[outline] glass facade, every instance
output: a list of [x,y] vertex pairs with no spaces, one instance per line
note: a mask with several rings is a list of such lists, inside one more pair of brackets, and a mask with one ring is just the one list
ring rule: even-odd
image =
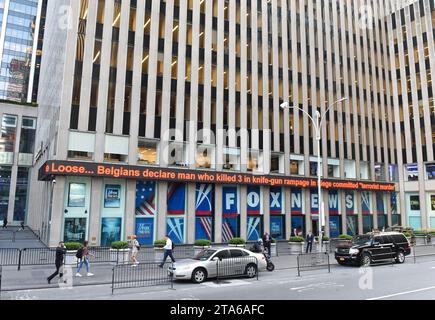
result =
[[[25,1],[19,0],[10,0],[8,9],[7,16],[3,16],[3,7],[0,12],[2,18],[1,23],[6,25],[4,38],[3,53],[1,60],[0,83],[0,99],[22,102],[28,102],[29,83],[31,74],[33,50],[33,46],[35,37],[36,25],[38,10],[38,0],[29,0]],[[4,6],[4,1],[0,1],[0,7]]]

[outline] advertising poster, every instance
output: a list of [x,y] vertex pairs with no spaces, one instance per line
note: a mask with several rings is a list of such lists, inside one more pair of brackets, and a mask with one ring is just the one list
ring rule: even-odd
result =
[[103,218],[102,221],[101,242],[101,246],[105,247],[109,247],[112,243],[113,242],[122,240],[121,239],[121,233],[122,219],[120,218]]
[[330,237],[333,238],[337,238],[341,233],[341,216],[330,216],[329,226],[330,228]]
[[168,218],[167,221],[167,232],[170,237],[175,244],[183,244],[185,241],[185,233],[184,231],[185,219],[181,217],[182,218]]
[[250,241],[256,241],[261,238],[262,238],[262,217],[256,216],[258,217],[248,217],[247,232],[247,240]]
[[71,182],[69,186],[68,203],[68,207],[85,207],[86,189],[86,184],[72,183]]
[[303,201],[302,194],[302,190],[300,189],[292,189],[291,192],[291,211],[292,215],[301,215],[302,213]]
[[295,236],[302,236],[304,235],[305,227],[305,217],[303,216],[292,216],[291,221],[292,219],[292,235]]
[[168,184],[167,207],[167,211],[168,215],[184,215],[185,213],[186,190],[186,184],[180,183],[170,183]]
[[135,229],[138,242],[142,245],[152,245],[154,241],[154,219],[152,218],[139,218],[139,216],[136,220],[136,227]]
[[281,215],[277,216],[271,216],[270,219],[270,233],[272,237],[278,240],[283,240],[285,237],[285,231],[284,233],[285,228],[284,224],[285,216]]
[[105,190],[104,207],[107,208],[120,208],[121,204],[121,186],[117,185],[107,185],[105,186]]
[[349,214],[354,214],[354,206],[355,208],[354,201],[354,192],[346,192],[345,194],[345,198],[346,214],[351,215]]
[[86,239],[86,227],[87,219],[85,218],[66,218],[65,220],[64,231],[64,242],[76,242],[83,243]]
[[283,197],[282,196],[282,188],[280,187],[271,187],[270,190],[270,214],[273,215],[280,215],[284,213],[282,202]]
[[358,217],[356,216],[347,216],[347,234],[353,236],[357,234],[358,232]]
[[420,207],[419,196],[417,195],[415,196],[410,196],[410,210],[413,211],[420,211]]
[[151,217],[155,217],[156,213],[156,183],[153,181],[138,181],[136,185],[136,216]]
[[260,187],[254,187],[248,186],[247,195],[247,214],[250,215],[260,215],[261,211],[261,207],[260,206],[261,204]]
[[212,240],[213,230],[213,223],[214,201],[214,186],[210,184],[197,184],[196,189],[196,218],[195,239],[198,240],[206,239],[207,240]]

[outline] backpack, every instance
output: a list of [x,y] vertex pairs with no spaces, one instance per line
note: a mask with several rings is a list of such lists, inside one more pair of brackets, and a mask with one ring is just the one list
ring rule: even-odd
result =
[[136,247],[138,251],[141,249],[141,246],[139,242]]
[[77,251],[76,256],[78,259],[82,259],[83,255],[83,247],[80,247]]

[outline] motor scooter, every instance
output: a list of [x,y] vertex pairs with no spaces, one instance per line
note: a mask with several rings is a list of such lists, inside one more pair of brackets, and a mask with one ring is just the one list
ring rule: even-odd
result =
[[264,248],[263,250],[263,254],[266,260],[267,266],[267,270],[270,272],[274,271],[275,267],[275,266],[271,260],[271,256],[269,252]]

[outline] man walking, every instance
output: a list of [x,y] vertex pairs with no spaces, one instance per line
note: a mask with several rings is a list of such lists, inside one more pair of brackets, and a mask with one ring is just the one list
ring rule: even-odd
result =
[[307,246],[306,249],[306,253],[312,252],[312,247],[314,240],[314,236],[310,230],[306,237]]
[[63,266],[64,259],[65,253],[66,255],[67,250],[63,242],[60,242],[57,247],[56,250],[55,264],[56,270],[51,276],[47,278],[48,284],[50,284],[51,280],[59,274],[60,279],[61,278],[63,277],[63,273],[61,272],[59,272],[61,267]]
[[162,269],[169,255],[173,263],[175,263],[175,260],[173,256],[173,243],[169,236],[170,235],[166,235],[166,244],[164,247],[165,252],[164,253],[164,257],[162,263],[158,266]]

